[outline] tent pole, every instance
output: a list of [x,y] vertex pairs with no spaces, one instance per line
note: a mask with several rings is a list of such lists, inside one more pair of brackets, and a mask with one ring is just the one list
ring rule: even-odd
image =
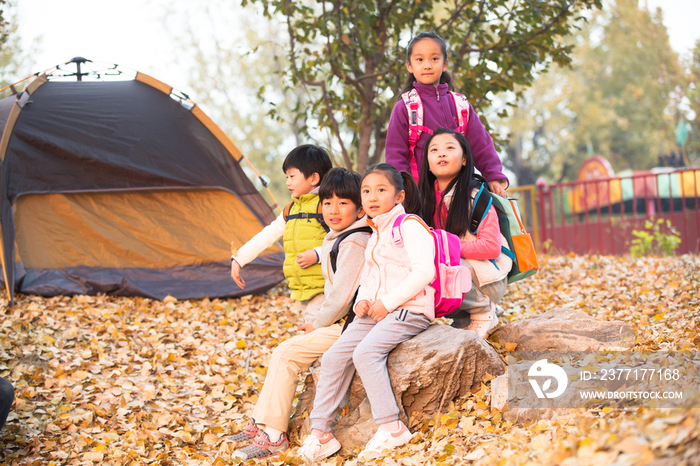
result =
[[245,155],[241,154],[242,157],[247,163],[261,182],[266,190],[269,194],[274,204],[272,208],[277,209],[280,214],[282,213],[282,208],[278,204],[273,194],[265,181],[259,173]]

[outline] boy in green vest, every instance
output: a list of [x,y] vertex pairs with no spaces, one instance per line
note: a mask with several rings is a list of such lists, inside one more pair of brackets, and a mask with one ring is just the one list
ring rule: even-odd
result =
[[247,264],[282,237],[285,255],[283,270],[291,291],[291,298],[307,307],[306,315],[314,314],[323,301],[324,280],[318,254],[314,249],[322,245],[326,230],[318,210],[319,205],[318,188],[324,176],[333,166],[326,149],[310,144],[297,146],[287,156],[283,164],[283,170],[287,179],[286,184],[292,196],[292,203],[283,213],[241,247],[237,254],[231,257],[231,276],[242,290],[245,286],[245,282],[240,275],[241,268]]

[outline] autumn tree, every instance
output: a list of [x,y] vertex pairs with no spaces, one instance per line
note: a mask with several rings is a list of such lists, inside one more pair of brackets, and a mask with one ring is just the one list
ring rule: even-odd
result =
[[531,88],[525,91],[512,118],[503,121],[511,130],[505,165],[515,173],[519,184],[532,184],[539,175],[555,181],[575,178],[578,168],[587,155],[598,154],[607,158],[616,169],[648,169],[658,164],[660,155],[675,151],[674,131],[676,119],[672,94],[681,81],[682,74],[677,55],[671,48],[660,10],[652,12],[645,7],[639,7],[636,0],[619,0],[608,9],[596,12],[579,33],[573,36],[571,44],[576,46],[571,67],[551,67],[548,73],[541,74]]
[[601,6],[601,0],[544,0],[535,2],[528,0],[473,0],[443,1],[371,0],[316,2],[301,0],[242,0],[243,5],[250,3],[262,5],[265,15],[271,19],[283,17],[287,35],[286,54],[290,65],[282,72],[287,88],[302,89],[306,92],[305,101],[294,109],[308,135],[324,130],[333,136],[335,149],[341,154],[344,165],[362,171],[368,164],[382,159],[387,125],[395,95],[407,76],[405,65],[405,46],[412,35],[425,30],[434,30],[450,42],[450,68],[457,91],[465,93],[478,111],[487,109],[496,94],[531,84],[537,65],[551,62],[569,64],[572,47],[564,41],[567,34],[582,21],[581,13]]
[[687,155],[691,164],[696,164],[700,157],[700,38],[692,49],[688,70],[688,84],[686,93],[694,118],[690,122],[690,129],[686,146]]
[[[31,42],[29,50],[23,49],[21,38],[19,32],[19,24],[16,5],[12,4],[8,4],[5,0],[0,0],[0,89],[28,75],[33,71],[34,62],[32,56],[34,52],[40,43],[40,39],[36,38]],[[12,91],[8,90],[0,96],[0,98],[4,97]]]
[[[290,198],[281,169],[283,157],[295,146],[308,140],[302,136],[294,111],[301,97],[297,91],[284,89],[281,72],[287,65],[282,47],[284,36],[280,37],[281,26],[274,21],[258,21],[258,14],[253,6],[232,9],[229,0],[213,0],[193,12],[187,2],[172,2],[163,19],[168,30],[173,31],[172,39],[177,45],[179,66],[184,67],[188,75],[188,93],[197,102],[234,142],[259,172],[272,191],[278,203],[284,205]],[[260,190],[263,186],[244,162],[243,167]],[[270,109],[276,110],[276,116],[270,115]]]

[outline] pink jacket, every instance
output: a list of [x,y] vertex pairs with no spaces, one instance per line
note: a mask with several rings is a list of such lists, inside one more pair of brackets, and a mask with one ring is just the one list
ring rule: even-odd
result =
[[404,221],[401,228],[403,247],[397,247],[393,241],[391,232],[395,219],[406,211],[400,203],[390,211],[367,221],[374,231],[369,240],[365,251],[365,261],[356,302],[363,300],[373,301],[380,299],[390,313],[399,308],[426,315],[430,320],[434,319],[434,290],[429,285],[435,276],[434,255],[434,245],[432,237],[422,222],[409,218]]

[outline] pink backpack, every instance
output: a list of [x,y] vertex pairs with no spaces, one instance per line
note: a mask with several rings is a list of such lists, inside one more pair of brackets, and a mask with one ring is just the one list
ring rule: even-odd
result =
[[410,217],[417,219],[430,233],[433,238],[435,246],[435,278],[430,285],[435,291],[435,299],[434,303],[435,317],[442,317],[457,309],[463,300],[463,295],[471,289],[471,275],[469,269],[460,265],[460,242],[457,236],[444,230],[430,228],[418,216],[410,214],[401,214],[396,219],[392,227],[392,240],[397,247],[403,247],[403,241],[401,231],[401,226],[404,220]]
[[[422,132],[433,135],[433,130],[423,126],[423,108],[421,99],[418,92],[415,88],[405,93],[401,96],[406,106],[408,114],[409,132],[409,150],[411,166],[411,174],[418,183],[419,175],[415,153],[415,148]],[[469,118],[469,103],[466,96],[451,91],[447,93],[452,97],[455,107],[458,120],[458,126],[454,131],[461,132],[466,136]]]

